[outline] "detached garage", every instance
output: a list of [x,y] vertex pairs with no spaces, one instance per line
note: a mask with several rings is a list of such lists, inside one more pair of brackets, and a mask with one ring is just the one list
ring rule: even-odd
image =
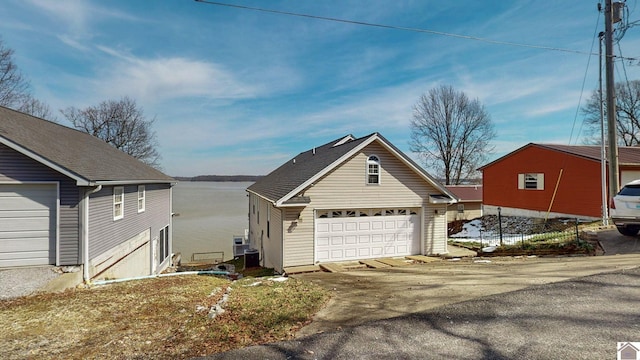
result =
[[286,267],[309,265],[327,262],[349,261],[388,257],[399,257],[417,254],[441,254],[447,252],[446,206],[457,201],[455,196],[408,157],[378,133],[359,138],[349,135],[301,153],[249,187],[249,238],[252,247],[259,251],[261,264],[283,273]]
[[57,204],[58,194],[57,184],[0,184],[0,267],[15,266],[56,264],[56,259]]

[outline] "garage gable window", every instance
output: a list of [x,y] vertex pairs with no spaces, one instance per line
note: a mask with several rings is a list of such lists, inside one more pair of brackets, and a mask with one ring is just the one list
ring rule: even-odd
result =
[[145,203],[146,205],[145,196],[145,186],[143,185],[139,185],[138,188],[138,213],[144,212],[145,210]]
[[114,220],[118,220],[124,217],[124,186],[118,186],[113,188],[113,216]]
[[370,155],[367,160],[367,184],[380,184],[380,159],[375,155]]
[[524,173],[522,174],[518,174],[518,189],[529,190],[544,190],[544,173]]

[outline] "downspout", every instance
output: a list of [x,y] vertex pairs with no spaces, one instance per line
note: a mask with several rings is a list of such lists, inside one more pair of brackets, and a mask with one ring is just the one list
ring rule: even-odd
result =
[[102,185],[97,185],[96,187],[90,190],[86,190],[84,195],[83,202],[84,203],[83,210],[83,226],[82,230],[83,252],[83,279],[85,283],[89,283],[90,279],[89,266],[90,268],[89,253],[89,199],[90,195],[99,191],[102,189]]

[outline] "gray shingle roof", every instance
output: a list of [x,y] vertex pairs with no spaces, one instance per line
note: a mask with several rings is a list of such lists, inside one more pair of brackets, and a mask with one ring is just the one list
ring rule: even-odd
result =
[[[479,170],[486,168],[526,148],[533,146],[561,152],[599,162],[600,160],[601,147],[598,145],[566,145],[548,144],[530,143],[480,167]],[[640,147],[626,146],[618,146],[619,158],[619,163],[622,165],[640,165]],[[606,160],[608,161],[608,156]]]
[[365,137],[347,142],[337,146],[333,146],[344,138],[335,140],[323,145],[299,154],[253,184],[247,190],[258,194],[274,202],[282,198],[346,154],[363,142],[368,139],[370,135]]
[[41,158],[41,162],[48,166],[56,166],[66,171],[78,181],[83,180],[90,182],[127,181],[156,182],[171,182],[176,180],[170,177],[106,143],[102,140],[80,131],[0,106],[0,142],[11,147],[17,146],[20,150],[24,150]]
[[[577,145],[573,146],[567,145],[537,144],[535,144],[542,147],[551,149],[571,154],[598,161],[600,161],[601,151],[601,147],[598,145],[594,146],[584,145]],[[637,165],[640,164],[640,147],[618,146],[619,162],[623,164],[633,164]]]
[[299,154],[282,165],[250,186],[247,190],[257,194],[273,202],[279,201],[296,189],[307,182],[320,173],[327,170],[330,166],[359,146],[375,137],[391,148],[410,164],[442,192],[453,199],[456,197],[412,160],[406,156],[397,148],[378,133],[374,133],[357,139],[350,135],[330,142]]

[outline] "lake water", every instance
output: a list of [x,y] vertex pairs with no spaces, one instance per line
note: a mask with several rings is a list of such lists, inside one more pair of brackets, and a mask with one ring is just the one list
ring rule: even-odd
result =
[[173,253],[181,252],[183,261],[189,261],[193,253],[223,251],[225,260],[231,259],[233,255],[233,235],[244,235],[244,230],[248,228],[248,198],[245,189],[253,183],[250,182],[189,182],[185,181],[173,186],[173,212],[180,215],[173,218]]

